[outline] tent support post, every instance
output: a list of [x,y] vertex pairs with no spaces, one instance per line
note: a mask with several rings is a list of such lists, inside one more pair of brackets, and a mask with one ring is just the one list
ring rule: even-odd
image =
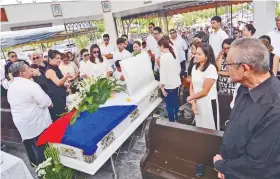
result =
[[68,33],[65,22],[64,25],[65,29],[68,42],[69,46],[70,45],[70,41]]
[[230,28],[231,37],[233,37],[233,31],[232,33],[233,28],[232,27],[233,27],[232,16],[233,11],[232,4],[230,6],[231,18],[231,30]]
[[1,46],[1,51],[5,60],[6,62],[7,60],[5,54]]

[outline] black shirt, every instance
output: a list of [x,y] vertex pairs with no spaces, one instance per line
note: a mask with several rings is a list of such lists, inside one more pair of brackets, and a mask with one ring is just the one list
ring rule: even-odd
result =
[[128,43],[127,47],[125,49],[131,53],[134,51],[133,48],[133,44],[129,43]]
[[280,179],[280,81],[271,73],[271,77],[253,89],[249,91],[247,87],[241,85],[238,90],[238,91],[234,107],[231,112],[230,119],[225,132],[220,152],[224,160],[217,161],[215,164],[215,168],[222,173],[225,174],[226,179]]

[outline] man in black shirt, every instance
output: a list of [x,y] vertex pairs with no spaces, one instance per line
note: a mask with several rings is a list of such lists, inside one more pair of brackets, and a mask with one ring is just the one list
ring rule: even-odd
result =
[[234,106],[231,113],[229,122],[225,131],[220,153],[214,156],[213,160],[215,168],[218,172],[218,177],[224,179],[280,179],[280,82],[269,69],[269,52],[260,40],[251,38],[238,39],[232,44],[228,54],[226,67],[233,82],[237,82],[241,84],[238,90]]
[[126,40],[125,43],[125,49],[131,53],[134,51],[133,48],[133,44],[131,44],[128,40],[128,36],[126,34],[122,34],[124,35],[120,36]]

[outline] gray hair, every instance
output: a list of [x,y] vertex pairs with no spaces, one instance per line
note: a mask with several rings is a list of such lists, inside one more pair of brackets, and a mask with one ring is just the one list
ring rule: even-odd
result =
[[20,73],[21,72],[25,71],[25,67],[26,67],[24,62],[20,61],[21,62],[16,62],[11,65],[9,69],[9,70],[12,74],[13,77],[18,77]]
[[252,70],[257,73],[261,73],[268,72],[269,70],[269,52],[267,48],[262,42],[261,40],[253,38],[243,38],[234,41],[231,46],[231,48],[235,48],[237,50],[236,53],[237,58],[235,60],[236,63],[250,64],[252,66]]

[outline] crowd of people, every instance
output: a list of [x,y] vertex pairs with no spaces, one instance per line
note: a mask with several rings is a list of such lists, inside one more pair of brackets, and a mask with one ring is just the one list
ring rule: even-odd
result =
[[[36,149],[35,143],[40,135],[52,122],[57,120],[61,114],[66,113],[67,95],[72,84],[81,79],[95,76],[112,77],[121,82],[125,83],[125,79],[119,62],[144,53],[151,59],[151,67],[155,75],[155,79],[159,81],[161,92],[165,101],[167,114],[170,122],[177,122],[179,109],[178,90],[184,77],[190,85],[189,94],[186,101],[192,105],[192,109],[195,115],[195,126],[204,128],[220,130],[219,103],[218,94],[233,96],[232,104],[228,103],[233,109],[231,113],[223,141],[221,153],[214,157],[215,168],[219,171],[219,178],[245,178],[249,176],[255,177],[260,175],[264,178],[271,178],[280,177],[279,171],[274,171],[280,163],[279,129],[280,123],[277,119],[279,115],[279,109],[280,84],[277,79],[280,56],[280,17],[276,17],[276,29],[258,38],[254,37],[256,30],[252,24],[245,25],[242,31],[235,27],[232,35],[225,32],[221,26],[221,17],[215,16],[211,20],[212,33],[200,31],[191,38],[187,37],[185,33],[179,34],[175,29],[171,29],[168,35],[163,34],[161,27],[156,27],[154,23],[149,23],[148,28],[150,33],[145,42],[135,41],[131,43],[125,33],[115,43],[110,40],[109,34],[103,34],[103,45],[93,44],[89,49],[81,49],[79,60],[69,52],[64,54],[54,50],[48,51],[48,61],[44,60],[41,54],[33,53],[29,63],[18,59],[15,52],[8,52],[9,59],[4,70],[6,80],[10,81],[7,96],[10,104],[14,122],[21,135],[31,163],[37,165],[43,160],[43,156],[39,154],[42,149]],[[7,90],[1,85],[3,95]],[[260,143],[266,141],[265,145]]]

